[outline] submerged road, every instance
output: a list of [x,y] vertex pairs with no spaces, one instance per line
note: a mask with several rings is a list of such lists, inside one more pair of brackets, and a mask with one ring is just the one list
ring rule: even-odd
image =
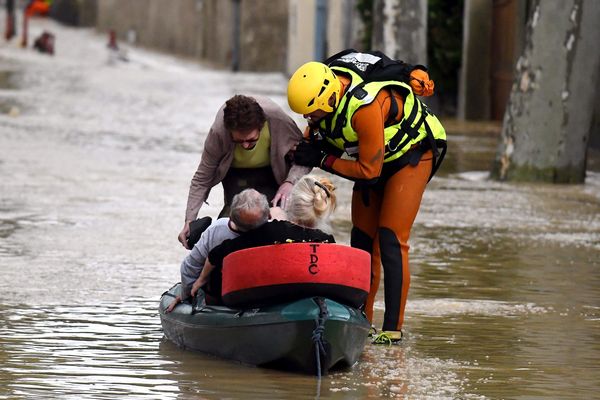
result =
[[[600,173],[589,170],[586,185],[515,185],[487,181],[487,173],[497,141],[494,132],[482,127],[453,128],[446,165],[430,184],[414,228],[411,243],[412,284],[407,308],[406,339],[400,346],[368,346],[355,368],[328,376],[318,383],[314,378],[244,366],[179,349],[163,340],[157,309],[160,294],[178,280],[179,263],[186,253],[176,240],[183,221],[189,182],[199,160],[204,138],[219,106],[234,93],[267,95],[286,108],[284,75],[218,72],[187,61],[131,47],[128,61],[109,65],[105,37],[90,30],[65,28],[50,21],[36,19],[31,27],[32,38],[45,28],[56,34],[56,55],[51,57],[17,47],[15,42],[0,44],[0,324],[0,398],[106,398],[175,399],[210,398],[379,398],[442,399],[549,398],[566,399],[597,398],[599,389],[600,327]],[[337,180],[341,206],[334,218],[335,234],[339,242],[348,243],[350,182]],[[216,188],[201,213],[215,217],[221,207],[221,188]],[[381,323],[383,307],[381,292],[375,322]]]

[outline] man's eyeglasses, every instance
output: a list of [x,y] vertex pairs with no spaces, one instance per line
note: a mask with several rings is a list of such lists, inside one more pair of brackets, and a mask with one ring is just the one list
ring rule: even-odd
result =
[[258,142],[259,140],[259,138],[253,138],[255,139],[242,140],[238,140],[232,139],[232,142],[236,144],[254,144]]
[[253,146],[259,141],[260,137],[260,129],[252,129],[254,130],[232,131],[231,134],[231,138],[233,143],[240,145],[249,146]]

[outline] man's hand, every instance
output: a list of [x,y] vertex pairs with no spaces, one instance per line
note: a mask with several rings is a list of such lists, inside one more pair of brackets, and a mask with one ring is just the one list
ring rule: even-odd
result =
[[194,283],[192,286],[191,291],[191,297],[196,296],[197,293],[200,288],[206,284],[207,279],[202,279],[201,275]]
[[277,192],[272,201],[272,206],[277,206],[279,202],[280,207],[285,210],[287,206],[287,203],[291,193],[293,187],[292,183],[288,181],[284,181],[280,186]]
[[166,309],[165,312],[168,313],[172,312],[173,310],[176,306],[178,304],[181,302],[181,298],[179,295],[175,297],[175,298]]
[[191,249],[188,247],[187,240],[189,236],[190,232],[190,221],[186,221],[182,230],[179,234],[178,237],[179,242],[183,245],[183,247],[189,250]]
[[319,145],[306,142],[302,140],[297,146],[294,153],[294,164],[310,167],[321,167],[322,164],[327,155],[324,151],[322,151]]

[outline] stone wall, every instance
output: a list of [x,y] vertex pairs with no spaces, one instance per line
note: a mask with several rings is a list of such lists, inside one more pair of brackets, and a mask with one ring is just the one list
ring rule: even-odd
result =
[[326,56],[332,55],[346,48],[354,48],[361,51],[361,37],[364,27],[356,10],[356,0],[329,0],[325,3],[327,10],[327,37],[320,38],[316,37],[316,20],[317,2],[313,0],[289,0],[289,23],[287,41],[287,74],[291,75],[299,66],[306,62],[319,59],[316,53],[316,40],[323,40]]
[[97,0],[54,0],[50,12],[50,16],[62,23],[73,26],[87,27],[96,25],[97,11]]
[[200,23],[201,19],[202,9],[195,0],[164,1],[160,0],[98,0],[98,8],[97,29],[106,32],[114,29],[119,39],[124,40],[129,38],[139,45],[187,56],[198,57],[202,55],[202,28]]
[[241,70],[264,71],[284,71],[287,60],[288,8],[288,1],[259,0],[241,1],[240,69]]

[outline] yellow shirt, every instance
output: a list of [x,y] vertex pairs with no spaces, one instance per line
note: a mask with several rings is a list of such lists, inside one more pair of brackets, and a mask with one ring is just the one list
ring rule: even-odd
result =
[[234,148],[234,154],[232,163],[232,167],[237,168],[258,168],[265,167],[270,165],[270,146],[271,142],[270,131],[266,121],[262,129],[261,128],[259,139],[253,149],[244,149],[240,144],[236,144]]

